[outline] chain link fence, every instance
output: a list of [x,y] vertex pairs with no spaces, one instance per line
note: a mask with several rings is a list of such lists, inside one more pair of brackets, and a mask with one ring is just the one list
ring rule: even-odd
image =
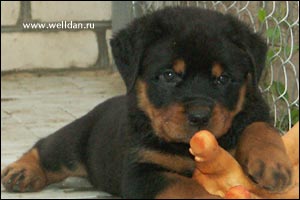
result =
[[229,13],[236,16],[241,20],[250,25],[254,31],[260,33],[265,37],[269,47],[267,54],[267,63],[260,82],[260,89],[271,108],[274,119],[274,125],[283,132],[292,127],[299,119],[299,29],[299,1],[132,1],[132,17],[138,17],[144,14],[149,13],[167,6],[194,6],[219,11],[223,13]]

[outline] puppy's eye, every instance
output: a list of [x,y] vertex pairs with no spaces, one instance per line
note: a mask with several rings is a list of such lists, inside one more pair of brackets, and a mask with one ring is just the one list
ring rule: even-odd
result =
[[168,82],[172,82],[177,81],[178,75],[172,70],[169,69],[165,71],[159,76],[160,79],[165,81]]
[[220,85],[225,85],[231,80],[229,76],[230,75],[224,74],[222,74],[222,75],[216,78],[215,80],[215,84]]

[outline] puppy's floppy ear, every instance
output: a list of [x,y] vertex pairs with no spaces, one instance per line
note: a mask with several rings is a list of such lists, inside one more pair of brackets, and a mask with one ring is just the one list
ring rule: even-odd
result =
[[251,69],[249,69],[249,71],[252,75],[253,83],[255,87],[259,81],[262,74],[262,72],[265,66],[266,57],[267,49],[267,45],[263,38],[259,35],[258,34],[253,32],[248,26],[242,23],[235,18],[231,16],[230,17],[230,21],[232,29],[231,29],[227,32],[228,36],[232,41],[234,43],[240,48],[244,51],[245,51],[251,63]]
[[127,89],[127,93],[129,93],[133,87],[137,78],[139,71],[139,67],[141,59],[143,52],[143,39],[140,37],[138,32],[134,30],[134,26],[130,26],[120,31],[111,39],[110,44],[112,48],[112,52],[114,59],[116,65],[125,83]]
[[253,85],[256,87],[261,77],[263,69],[264,69],[266,60],[267,46],[263,39],[257,34],[250,32],[248,32],[249,35],[243,40],[245,41],[240,41],[242,47],[246,52],[248,56],[251,63],[251,66],[250,73],[252,73]]

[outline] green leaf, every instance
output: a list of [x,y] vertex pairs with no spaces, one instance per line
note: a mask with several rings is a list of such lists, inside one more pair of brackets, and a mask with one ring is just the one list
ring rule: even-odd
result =
[[268,61],[269,63],[275,54],[274,50],[270,48],[267,53],[267,63]]
[[[291,47],[290,46],[286,46],[285,49],[286,54],[287,56],[290,55],[291,49]],[[294,45],[292,50],[292,54],[299,50],[299,46],[298,45]]]
[[297,108],[295,108],[291,110],[291,115],[292,125],[295,125],[299,120],[299,109]]
[[292,54],[293,53],[296,53],[294,52],[299,51],[299,46],[298,45],[294,45],[293,50]]
[[280,38],[280,29],[277,27],[273,28],[269,28],[266,32],[266,36],[272,41],[270,42],[275,42],[279,40]]
[[[274,81],[271,87],[271,91],[274,95],[279,96],[280,96],[284,93],[285,89],[285,87],[281,82],[275,81]],[[288,94],[286,91],[285,94],[283,96],[287,101],[289,98]]]
[[264,22],[264,21],[266,17],[266,11],[262,8],[260,8],[258,12],[258,18],[261,23]]

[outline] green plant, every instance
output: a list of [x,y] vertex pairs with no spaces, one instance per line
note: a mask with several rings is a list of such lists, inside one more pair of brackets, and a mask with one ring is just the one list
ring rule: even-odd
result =
[[[270,87],[269,92],[276,97],[282,97],[277,101],[278,105],[276,105],[277,109],[277,114],[276,127],[281,130],[285,131],[289,129],[289,118],[291,121],[291,125],[296,124],[299,120],[299,108],[295,105],[289,106],[288,108],[290,112],[287,112],[287,108],[284,101],[291,102],[290,97],[287,90],[284,85],[284,84],[279,81],[273,81]],[[291,52],[293,54],[299,50],[299,46],[294,44],[293,49],[290,45],[280,46],[282,37],[280,28],[281,27],[277,24],[272,27],[270,27],[265,31],[265,35],[269,40],[271,44],[267,53],[266,66],[271,66],[271,63],[277,59],[276,54],[282,55],[289,56]],[[262,25],[267,19],[267,13],[264,8],[260,8],[258,12],[258,20]],[[274,103],[270,96],[267,96],[266,99],[270,104]],[[278,15],[282,15],[283,11],[283,7],[280,12],[274,14]],[[262,83],[265,87],[268,87],[267,83]]]
[[[285,87],[282,83],[278,81],[274,81],[272,85],[271,84],[270,92],[274,95],[278,97],[278,96],[282,96],[282,98],[284,98],[289,102],[290,99],[289,98],[288,92],[285,92]],[[276,126],[279,127],[284,130],[288,130],[289,122],[289,115],[287,112],[285,115],[284,114],[280,120],[277,120]],[[290,107],[291,123],[292,125],[296,124],[299,120],[299,108],[295,106],[291,106],[293,107]]]

